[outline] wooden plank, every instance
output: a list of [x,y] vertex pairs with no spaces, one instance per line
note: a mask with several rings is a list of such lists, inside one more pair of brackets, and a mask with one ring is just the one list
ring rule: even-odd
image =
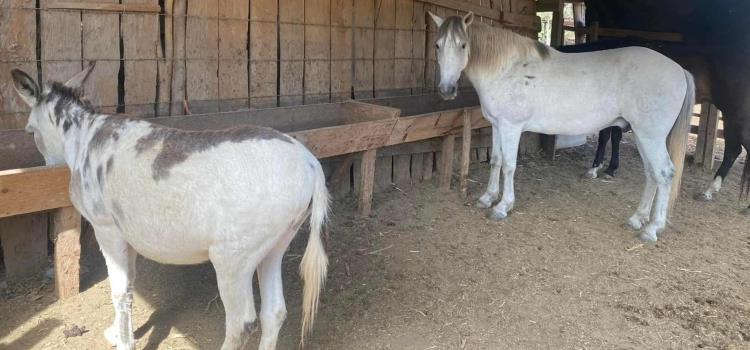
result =
[[359,0],[354,2],[354,41],[353,45],[354,51],[354,76],[353,81],[354,95],[357,99],[373,97],[373,69],[374,47],[374,34],[375,0]]
[[[87,98],[104,113],[113,113],[117,112],[118,96],[118,81],[117,76],[120,68],[119,27],[120,15],[115,13],[99,12],[83,12],[81,16],[82,24],[82,39],[83,59],[89,61],[97,61],[95,69],[90,74],[85,83],[84,88]],[[115,4],[117,0],[107,0],[101,2],[108,2]],[[99,6],[108,4],[95,4]]]
[[250,14],[251,20],[250,27],[250,69],[249,73],[250,87],[250,106],[258,108],[278,106],[277,95],[277,23],[278,7],[277,0],[252,0],[250,4]]
[[411,183],[410,166],[411,168],[411,155],[399,155],[393,157],[393,182],[399,187],[405,187],[410,185]]
[[[426,92],[434,92],[437,85],[437,70],[438,68],[436,60],[436,39],[437,27],[432,19],[428,17],[426,18],[427,26],[426,52],[424,76],[424,88]],[[425,11],[430,11],[435,15],[437,11],[437,7],[430,5],[425,5]]]
[[41,277],[47,264],[47,215],[34,214],[32,215],[22,215],[5,218],[0,226],[0,240],[2,244],[3,256],[6,276],[9,281],[13,281],[32,276]]
[[323,158],[343,154],[371,149],[383,146],[392,132],[395,121],[390,120],[377,121],[353,124],[336,127],[331,127],[312,130],[307,130],[290,133],[290,135],[307,146],[310,151],[318,158]]
[[[172,84],[172,78],[174,62],[174,28],[173,23],[174,6],[175,0],[163,0],[164,13],[160,16],[160,29],[162,37],[157,53],[158,54],[157,69],[158,87],[157,85],[156,116],[166,115],[170,115],[171,110]],[[86,233],[83,233],[85,238]],[[163,22],[163,29],[161,25]]]
[[374,62],[374,88],[376,97],[385,96],[393,96],[394,82],[395,30],[393,30],[395,23],[395,0],[376,0],[375,35]]
[[431,153],[424,153],[423,159],[424,163],[423,172],[423,179],[426,180],[431,180],[433,176],[433,164],[435,156],[435,153],[429,152]]
[[204,1],[202,2],[189,2],[187,9],[188,15],[186,25],[186,96],[190,110],[194,113],[202,113],[218,111],[217,101],[219,97],[218,60],[219,54],[218,39],[218,6],[210,2]]
[[68,206],[72,206],[68,197],[69,172],[66,166],[56,166],[54,167],[40,167],[8,170],[0,171],[0,218],[31,213]]
[[[711,103],[705,102],[700,104],[701,109],[698,128],[697,133],[697,138],[696,145],[695,154],[693,159],[695,164],[702,164],[704,159],[706,140],[706,132],[709,118],[708,115],[711,108]],[[693,128],[691,125],[691,133]]]
[[555,10],[553,11],[553,15],[551,27],[550,46],[554,47],[558,47],[563,45],[563,37],[564,33],[563,28],[563,11],[564,5],[562,0],[555,0]]
[[363,152],[362,157],[360,172],[361,175],[359,185],[358,183],[359,188],[358,209],[360,214],[364,216],[369,216],[372,209],[372,201],[375,171],[376,155],[376,149],[371,149]]
[[468,188],[468,177],[470,160],[471,146],[471,112],[468,110],[464,110],[463,115],[462,145],[461,152],[461,159],[459,177],[459,191],[462,197],[466,197]]
[[443,137],[442,143],[440,167],[440,188],[444,190],[449,190],[451,182],[453,169],[453,162],[455,146],[455,135],[451,134]]
[[393,156],[388,156],[386,157],[378,157],[376,164],[376,173],[375,180],[376,188],[378,192],[384,192],[390,189],[392,185]]
[[307,104],[330,102],[330,69],[331,41],[330,16],[331,12],[330,7],[330,0],[305,0],[305,56],[304,85],[304,103]]
[[353,11],[354,2],[350,0],[331,0],[331,75],[330,79],[331,89],[331,99],[333,102],[346,100],[352,97],[353,59]]
[[36,45],[36,25],[34,3],[29,1],[14,1],[9,4],[12,8],[5,8],[0,13],[0,129],[13,129],[25,127],[26,121],[28,117],[29,107],[23,102],[14,89],[10,72],[14,68],[22,69],[36,79],[37,75],[37,69],[35,60],[37,60]]
[[414,5],[412,0],[395,0],[395,25],[396,29],[395,34],[394,71],[394,94],[399,95],[410,95],[413,77],[412,70],[412,64],[413,46],[412,41],[413,37],[412,26]]
[[6,130],[0,131],[0,170],[14,169],[19,168],[38,166],[44,165],[44,160],[42,156],[38,151],[32,135],[28,134],[22,129],[17,129],[13,130]]
[[[112,3],[95,3],[84,1],[62,1],[49,4],[45,7],[48,9],[59,9],[78,10],[93,11],[114,12],[121,13],[132,12],[151,13],[156,14],[160,13],[160,7],[158,4],[138,3],[126,3],[122,4]],[[97,1],[104,2],[108,0],[99,0]]]
[[[60,10],[41,11],[41,27],[42,81],[65,81],[82,70],[81,55],[81,13],[76,11]],[[51,5],[57,2],[49,0],[43,4]]]
[[52,226],[51,230],[55,244],[54,262],[55,272],[55,287],[58,298],[62,299],[66,299],[79,294],[80,278],[80,266],[81,246],[80,242],[81,224],[81,215],[72,207],[63,207],[52,212]]
[[424,156],[421,152],[417,154],[411,154],[411,180],[412,184],[414,184],[422,181],[424,177]]
[[603,37],[628,37],[633,36],[655,41],[674,42],[683,42],[684,40],[681,33],[671,32],[656,32],[633,30],[628,29],[608,28],[598,27],[598,36]]
[[425,59],[426,55],[425,43],[427,39],[427,23],[426,12],[424,7],[424,3],[417,1],[413,1],[412,34],[412,65],[411,80],[412,94],[419,94],[423,92],[424,84]]
[[719,113],[715,105],[710,105],[709,112],[707,113],[706,136],[703,157],[703,169],[706,171],[712,171],[714,167],[714,151],[716,140],[717,129],[718,125]]
[[247,67],[248,57],[248,49],[247,44],[248,36],[249,2],[245,0],[222,0],[219,4],[219,14],[218,33],[220,33],[219,47],[218,80],[218,98],[220,100],[219,111],[234,110],[248,107],[248,71]]
[[499,11],[464,1],[456,0],[415,0],[455,10],[464,11],[473,11],[477,15],[495,20],[500,20],[501,16]]
[[[185,113],[184,108],[184,103],[187,97],[186,92],[186,27],[187,4],[187,0],[174,0],[171,20],[172,24],[172,36],[171,34],[173,62],[171,70],[170,103],[170,115],[181,115]],[[171,18],[167,18],[166,21],[169,22]]]
[[303,103],[303,83],[305,39],[304,14],[305,7],[304,0],[279,0],[279,22],[280,66],[279,88],[280,94],[279,100],[281,106],[299,105]]

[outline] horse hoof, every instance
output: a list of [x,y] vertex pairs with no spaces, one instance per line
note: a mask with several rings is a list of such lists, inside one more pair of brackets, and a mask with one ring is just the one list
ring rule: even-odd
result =
[[653,243],[657,242],[657,238],[658,240],[656,233],[644,231],[644,232],[640,234],[640,239],[645,242],[653,242]]
[[708,193],[697,193],[696,195],[695,193],[694,199],[697,201],[712,201],[713,199],[712,195]]
[[591,179],[596,179],[598,176],[596,172],[596,169],[590,169],[589,171],[585,172],[582,176],[582,178]]
[[493,210],[489,215],[488,218],[493,221],[500,221],[506,218],[507,217],[507,213],[502,211],[497,211]]
[[476,204],[476,207],[482,209],[486,209],[491,207],[492,203],[490,202],[486,202],[481,199],[479,199]]
[[117,334],[116,328],[114,326],[110,326],[105,330],[104,335],[105,339],[111,344],[109,345],[115,346],[119,344],[119,338]]
[[741,215],[742,214],[746,216],[750,216],[750,207],[748,207],[741,211]]

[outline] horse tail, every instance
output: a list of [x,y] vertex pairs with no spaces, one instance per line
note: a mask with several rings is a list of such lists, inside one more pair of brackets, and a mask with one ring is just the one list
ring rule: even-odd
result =
[[679,195],[684,167],[687,144],[690,127],[690,122],[695,101],[695,83],[692,74],[686,70],[684,70],[687,87],[682,107],[674,124],[669,134],[667,143],[670,157],[674,165],[674,174],[672,182],[669,200],[669,212],[673,209],[677,198]]
[[310,234],[304,255],[300,265],[300,273],[304,282],[303,293],[303,312],[300,345],[304,343],[305,333],[311,333],[317,309],[320,292],[326,278],[328,261],[321,238],[321,233],[326,221],[329,208],[329,195],[326,185],[325,176],[319,162],[313,157],[312,165],[315,170],[315,181],[311,207],[310,224]]

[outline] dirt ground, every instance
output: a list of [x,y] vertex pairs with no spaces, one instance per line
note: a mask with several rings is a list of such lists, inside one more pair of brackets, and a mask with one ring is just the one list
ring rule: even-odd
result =
[[[461,199],[456,192],[442,193],[431,182],[375,195],[373,216],[361,219],[351,210],[355,203],[350,199],[335,202],[327,243],[331,264],[314,333],[305,347],[311,349],[750,349],[750,218],[739,213],[748,203],[738,201],[739,163],[714,203],[694,201],[693,195],[703,189],[713,175],[691,166],[686,169],[683,191],[670,225],[657,244],[642,244],[624,223],[637,204],[643,184],[642,167],[630,135],[626,135],[620,172],[615,180],[582,180],[580,176],[592,160],[593,144],[563,151],[555,161],[532,157],[520,160],[516,177],[517,207],[504,222],[491,222],[472,204],[482,192],[490,169],[488,163],[473,166],[469,199]],[[223,314],[211,265],[179,267],[165,266],[139,259],[134,318],[139,349],[218,349],[223,337]],[[100,262],[89,264],[82,294],[64,302],[55,301],[50,284],[30,283],[2,290],[0,301],[0,349],[107,349],[101,333],[113,319],[105,270]],[[296,273],[307,233],[300,234],[284,261],[288,316],[280,338],[279,349],[295,349],[300,338],[300,281]],[[91,331],[67,339],[62,331],[75,325]]]

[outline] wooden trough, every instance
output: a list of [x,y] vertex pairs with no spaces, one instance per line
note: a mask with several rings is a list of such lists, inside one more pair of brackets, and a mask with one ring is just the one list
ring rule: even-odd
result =
[[[358,188],[360,213],[370,214],[375,171],[375,162],[378,148],[400,145],[440,137],[441,146],[440,183],[442,188],[449,188],[452,174],[453,152],[457,133],[462,135],[460,189],[465,194],[471,144],[471,129],[489,126],[482,117],[475,94],[463,92],[456,100],[443,102],[437,95],[427,95],[369,100],[365,102],[349,101],[345,102],[172,117],[153,118],[148,120],[161,125],[193,130],[219,129],[246,124],[269,126],[285,132],[304,143],[318,158],[324,158],[356,154],[360,159]],[[0,159],[17,169],[0,170],[0,218],[23,217],[28,214],[51,211],[51,238],[55,243],[54,261],[56,291],[60,298],[77,295],[79,286],[80,232],[81,218],[69,202],[68,195],[69,172],[66,166],[45,167],[41,156],[36,150],[32,136],[20,130],[0,131]],[[14,269],[25,268],[17,263],[34,259],[29,254],[30,249],[43,264],[46,260],[46,237],[29,237],[19,234],[18,230],[0,230],[6,270],[10,276]]]

